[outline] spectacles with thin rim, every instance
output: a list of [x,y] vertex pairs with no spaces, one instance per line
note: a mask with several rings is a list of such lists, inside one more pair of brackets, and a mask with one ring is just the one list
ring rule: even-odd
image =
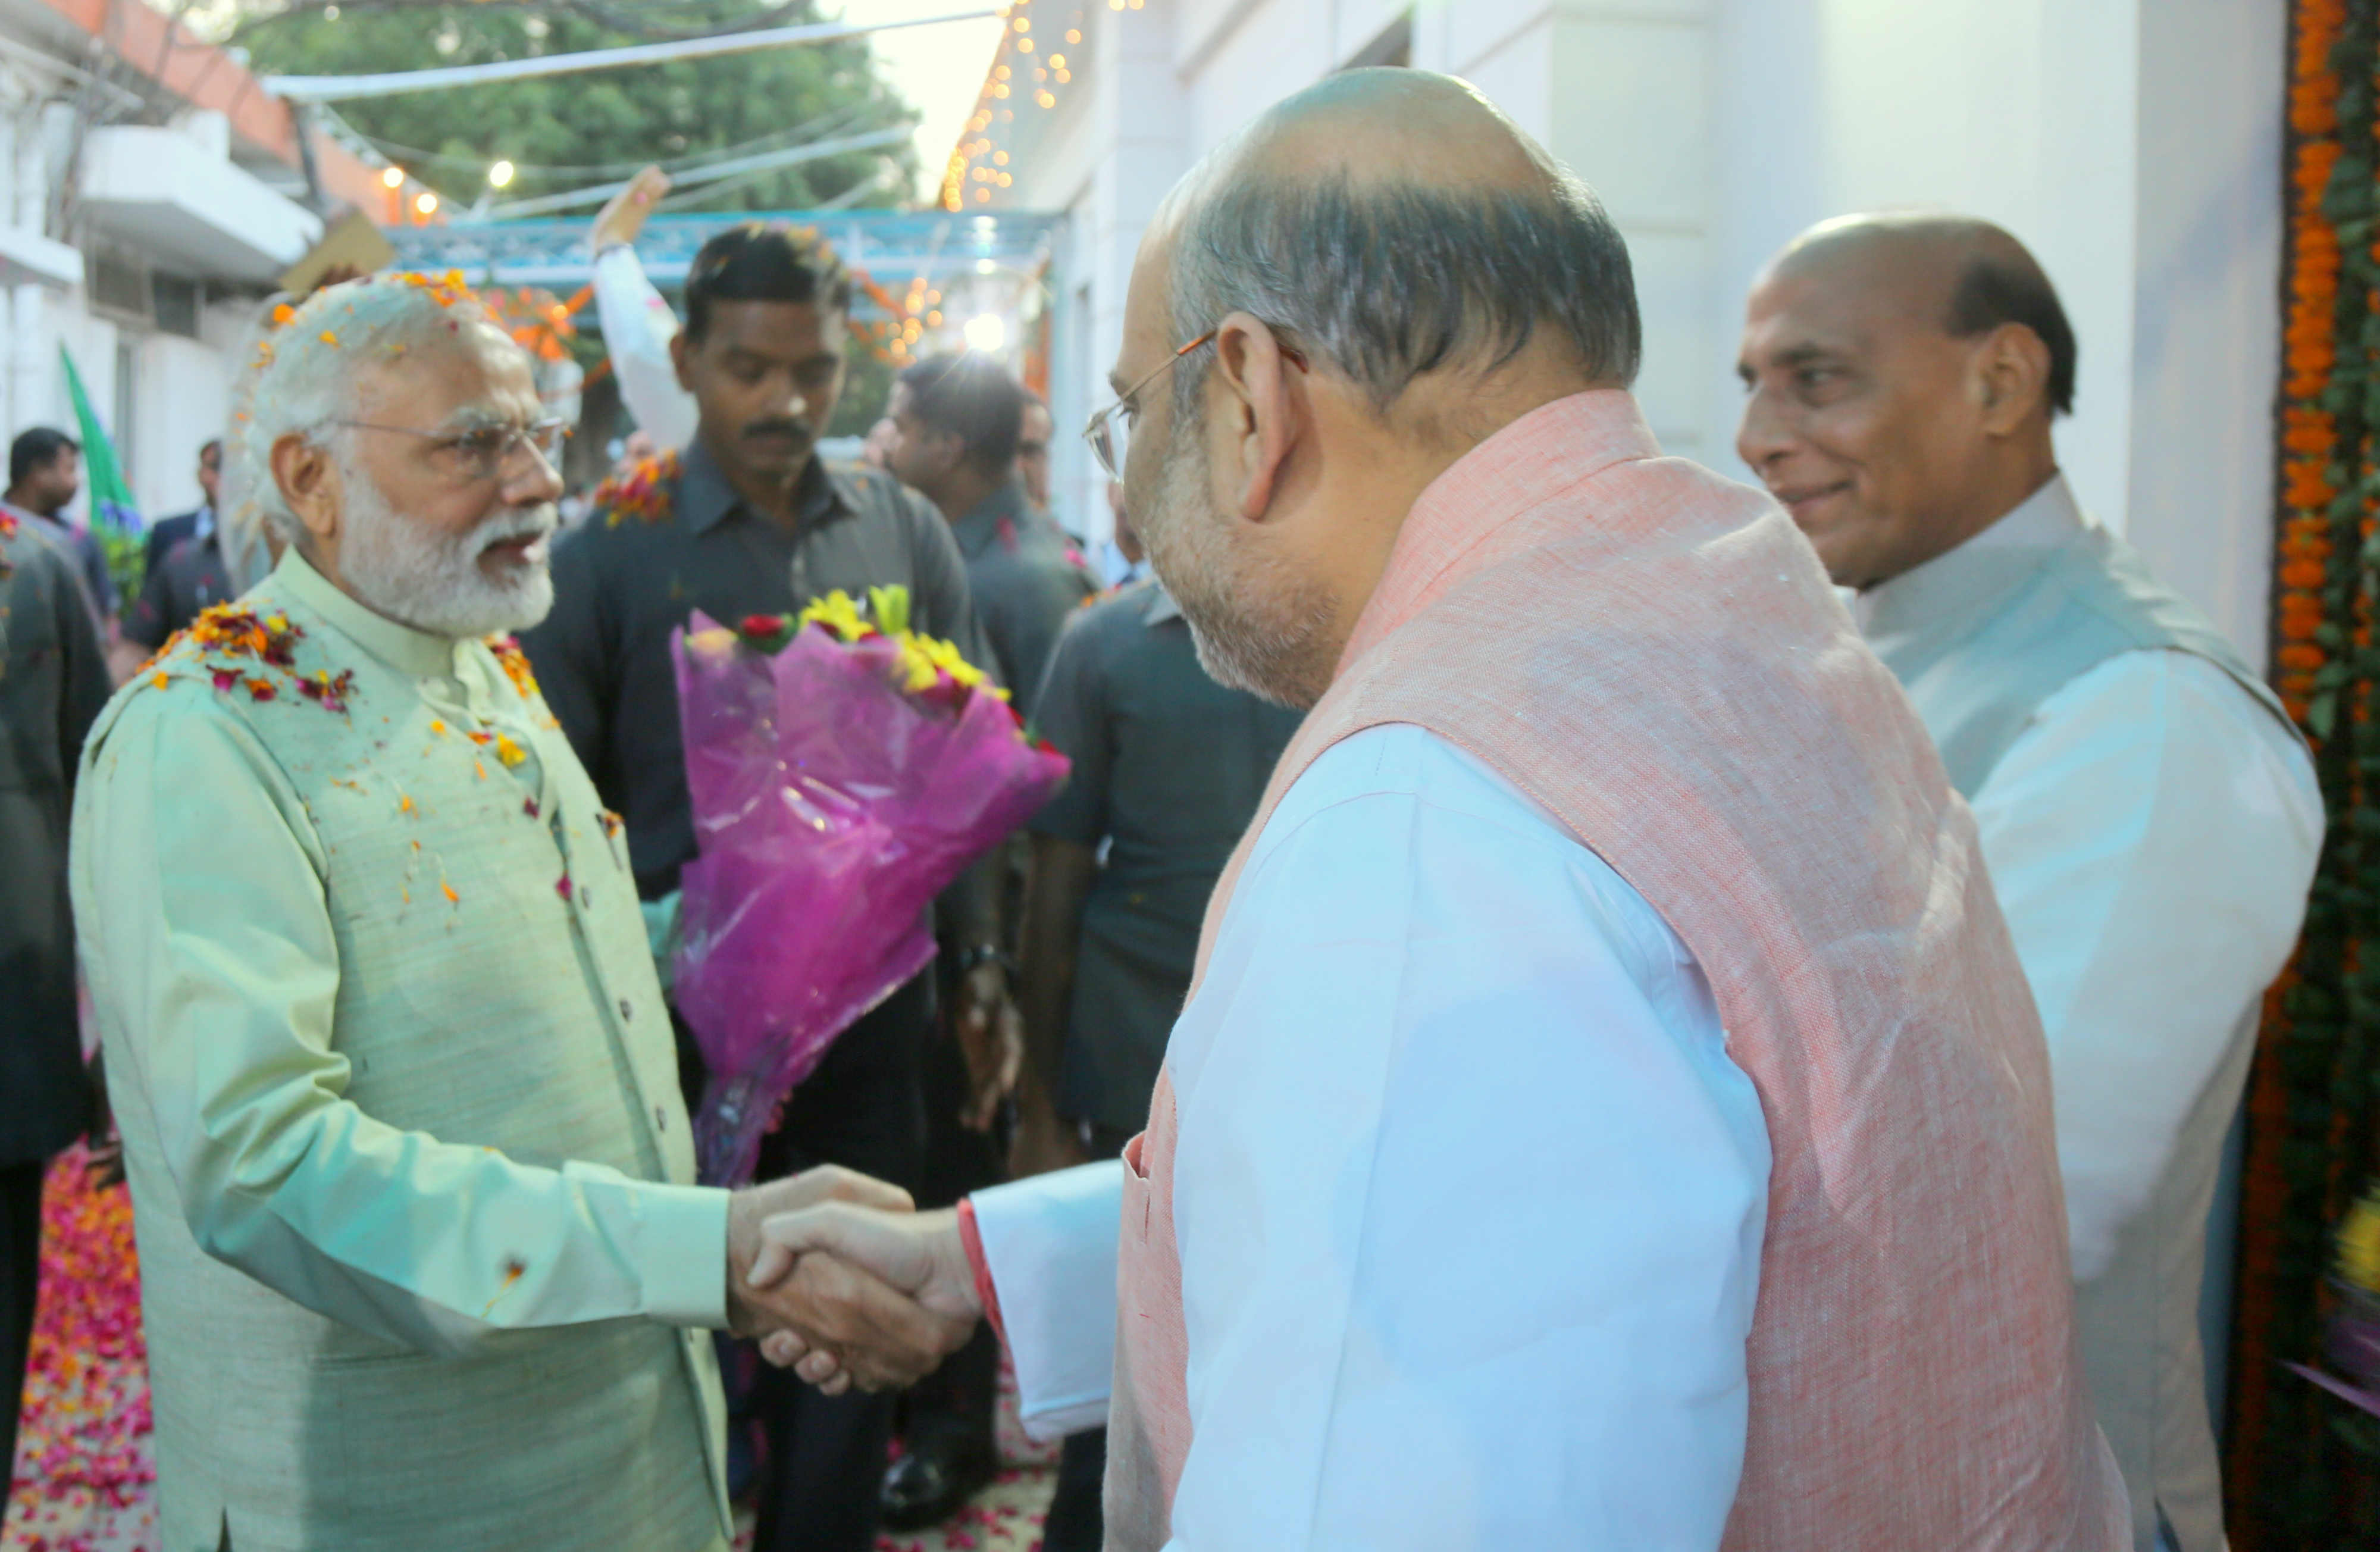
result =
[[547,466],[558,467],[563,446],[573,428],[563,419],[547,418],[526,425],[490,425],[458,432],[443,432],[346,419],[333,422],[341,426],[405,435],[431,443],[431,458],[444,473],[459,480],[477,482],[498,479],[524,449],[532,449]]
[[[1188,354],[1215,340],[1221,331],[1220,325],[1184,345],[1110,406],[1091,417],[1082,434],[1097,460],[1111,479],[1121,479],[1127,458],[1130,419],[1137,414],[1136,395]],[[1302,370],[1309,370],[1306,358],[1301,350],[1281,340],[1276,330],[1275,338],[1282,356]]]

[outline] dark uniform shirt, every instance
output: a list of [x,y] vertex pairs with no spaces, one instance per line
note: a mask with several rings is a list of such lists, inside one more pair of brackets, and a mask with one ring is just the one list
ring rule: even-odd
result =
[[969,660],[989,666],[990,651],[970,602],[964,567],[947,524],[934,508],[887,475],[868,468],[828,469],[814,457],[797,489],[798,525],[793,530],[751,511],[698,443],[683,452],[681,474],[662,484],[662,500],[637,512],[600,510],[556,543],[552,566],[556,604],[548,619],[522,638],[546,699],[607,804],[625,817],[638,890],[650,900],[676,889],[679,868],[696,854],[669,637],[697,610],[731,627],[747,615],[789,613],[838,588],[865,602],[867,588],[901,585],[910,591],[913,628],[952,640]]
[[1051,518],[1034,509],[1014,479],[951,525],[968,573],[969,589],[992,647],[998,676],[1014,693],[1019,709],[1031,719],[1035,697],[1052,649],[1070,614],[1097,590],[1097,583]]
[[71,787],[85,737],[112,689],[103,650],[74,561],[31,522],[0,520],[0,1166],[41,1160],[65,1147],[86,1125],[88,1098],[79,1040],[67,860]]
[[0,511],[44,534],[68,557],[84,588],[91,609],[102,620],[116,613],[120,600],[102,540],[89,529],[78,529],[60,520],[0,502]]
[[217,533],[212,529],[202,538],[175,543],[148,572],[140,596],[125,620],[121,632],[128,640],[154,650],[174,634],[188,627],[202,610],[234,597]]
[[1033,831],[1108,850],[1084,910],[1058,1097],[1061,1114],[1132,1131],[1143,1125],[1170,1032],[1187,995],[1205,907],[1232,850],[1255,815],[1268,780],[1302,715],[1215,684],[1198,664],[1188,627],[1161,587],[1144,582],[1077,613],[1056,645],[1038,704],[1040,732],[1074,762],[1069,782],[1029,825]]

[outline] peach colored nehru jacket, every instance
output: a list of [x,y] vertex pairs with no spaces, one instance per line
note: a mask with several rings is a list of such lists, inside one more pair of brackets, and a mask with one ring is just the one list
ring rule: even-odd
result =
[[[1332,682],[1287,752],[1208,910],[1201,971],[1250,846],[1283,792],[1330,745],[1371,725],[1413,722],[1472,753],[1532,797],[1637,890],[1677,932],[1709,977],[1734,1061],[1757,1085],[1774,1155],[1749,1364],[1748,1449],[1724,1545],[1746,1552],[2111,1552],[2129,1542],[2123,1491],[2081,1390],[2044,1036],[1976,849],[1974,826],[1896,682],[1862,643],[1803,538],[1767,498],[1660,452],[1627,393],[1598,390],[1546,406],[1503,430],[1433,483],[1415,506]],[[1160,1548],[1192,1437],[1181,1277],[1172,1219],[1177,1112],[1163,1078],[1147,1132],[1128,1147],[1108,1490],[1111,1547]]]

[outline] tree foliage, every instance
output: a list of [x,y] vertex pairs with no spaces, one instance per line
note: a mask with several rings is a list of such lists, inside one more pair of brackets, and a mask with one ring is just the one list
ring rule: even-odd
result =
[[[482,193],[487,167],[502,158],[519,170],[502,200],[557,192],[623,177],[649,161],[667,165],[735,147],[758,151],[899,126],[910,109],[879,74],[866,38],[820,44],[340,103],[338,115],[451,203],[468,206]],[[366,0],[343,6],[310,3],[249,10],[232,34],[260,73],[345,75],[482,63],[819,20],[815,5],[748,0],[698,0],[665,6],[585,3],[445,5]],[[898,202],[913,183],[915,156],[905,140],[895,147],[842,154],[722,182],[692,205],[715,210],[808,209],[842,200],[867,206]],[[889,159],[901,176],[879,179]]]

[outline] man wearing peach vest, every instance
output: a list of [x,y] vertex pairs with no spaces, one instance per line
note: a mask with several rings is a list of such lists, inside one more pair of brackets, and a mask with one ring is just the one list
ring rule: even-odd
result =
[[[759,1279],[820,1250],[856,1258],[944,1314],[989,1314],[1014,1354],[1029,1418],[1050,1433],[1109,1416],[1108,1545],[1127,1549],[1631,1547],[1817,1552],[2119,1547],[2128,1510],[2080,1388],[2042,1033],[1975,851],[1973,825],[1892,678],[1862,644],[1807,544],[1768,500],[1659,452],[1629,394],[1640,341],[1627,251],[1591,193],[1465,86],[1416,71],[1341,75],[1286,102],[1194,171],[1154,222],[1134,270],[1112,411],[1091,428],[1212,673],[1309,713],[1217,891],[1147,1130],[1116,1162],[1035,1178],[911,1220],[831,1208],[773,1219]],[[771,1354],[834,1387],[852,1353],[785,1338]]]

